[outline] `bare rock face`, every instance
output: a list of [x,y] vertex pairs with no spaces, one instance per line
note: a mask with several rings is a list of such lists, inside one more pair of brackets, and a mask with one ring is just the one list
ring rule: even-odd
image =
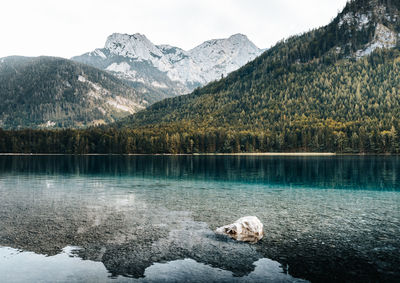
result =
[[261,222],[257,217],[253,216],[247,216],[239,219],[232,224],[227,225],[216,229],[217,234],[227,235],[232,238],[239,241],[255,243],[262,239],[264,235],[263,226]]

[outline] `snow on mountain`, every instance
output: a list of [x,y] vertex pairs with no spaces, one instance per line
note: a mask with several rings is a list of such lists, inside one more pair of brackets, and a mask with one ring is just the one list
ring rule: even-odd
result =
[[107,38],[104,49],[109,50],[111,54],[125,57],[135,59],[142,61],[147,60],[152,61],[156,58],[161,58],[163,54],[160,51],[157,47],[146,38],[146,36],[138,33],[133,35],[123,34],[114,33]]
[[245,35],[240,34],[236,34],[226,39],[220,39],[207,41],[191,50],[189,52],[195,63],[200,69],[197,75],[201,77],[201,81],[204,83],[220,78],[222,75],[226,75],[231,72],[236,70],[250,61],[254,59],[263,52],[251,42]]
[[379,23],[378,23],[376,27],[375,33],[373,41],[367,44],[362,50],[358,50],[356,53],[356,57],[360,58],[369,55],[374,51],[379,48],[388,48],[386,49],[394,48],[396,45],[398,36],[396,33],[385,26]]
[[[347,38],[347,42],[340,42],[334,49],[338,54],[342,52],[345,57],[361,58],[369,55],[378,49],[389,49],[394,48],[398,45],[400,38],[398,21],[400,16],[397,4],[392,5],[389,0],[388,2],[373,0],[367,0],[363,1],[350,1],[342,13],[338,15],[337,25],[343,38]],[[348,54],[343,53],[346,50]]]
[[72,59],[109,71],[124,79],[143,84],[154,89],[161,89],[168,92],[173,96],[190,92],[195,88],[217,79],[239,68],[260,55],[263,51],[253,44],[245,35],[237,34],[225,39],[216,39],[207,41],[188,51],[169,45],[155,45],[144,35],[138,33],[133,35],[114,33],[108,37],[104,47]]
[[364,14],[356,13],[357,14],[349,13],[345,14],[341,19],[338,25],[340,27],[341,27],[345,24],[349,26],[355,24],[356,24],[357,28],[357,30],[361,30],[366,27],[367,27],[371,20],[372,14],[370,11],[368,14]]
[[112,109],[109,110],[120,112],[126,112],[132,114],[136,112],[145,108],[147,101],[143,100],[141,101],[130,99],[117,95],[114,98],[109,91],[100,85],[93,82],[88,79],[82,75],[78,75],[78,81],[82,83],[88,84],[90,86],[90,90],[85,95],[90,99],[102,100],[108,104]]
[[131,67],[128,63],[124,62],[120,62],[122,63],[113,63],[109,65],[106,69],[108,71],[121,74],[120,75],[120,77],[125,79],[137,81],[139,80],[136,71],[131,69]]

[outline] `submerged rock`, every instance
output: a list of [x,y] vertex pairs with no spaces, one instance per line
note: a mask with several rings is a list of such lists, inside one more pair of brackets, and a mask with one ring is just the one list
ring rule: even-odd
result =
[[219,234],[227,235],[232,238],[239,241],[250,242],[255,243],[262,239],[264,235],[263,226],[261,222],[257,217],[253,216],[247,216],[239,219],[232,224],[227,225],[216,229],[216,233]]

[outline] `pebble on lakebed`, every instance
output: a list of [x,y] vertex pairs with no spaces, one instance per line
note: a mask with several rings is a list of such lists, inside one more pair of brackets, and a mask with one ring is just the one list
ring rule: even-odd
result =
[[256,243],[263,238],[264,234],[263,228],[263,224],[261,222],[257,217],[253,216],[247,216],[239,219],[232,224],[227,225],[216,229],[217,234],[227,235],[232,238],[238,241]]

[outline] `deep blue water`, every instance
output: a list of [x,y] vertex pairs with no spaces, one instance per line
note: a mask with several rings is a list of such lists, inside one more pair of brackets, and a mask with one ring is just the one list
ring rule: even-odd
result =
[[[120,281],[174,282],[178,281],[274,281],[293,282],[300,278],[312,281],[397,281],[400,277],[400,158],[387,156],[299,157],[233,156],[0,156],[0,248],[0,281],[14,282],[45,281]],[[255,245],[240,243],[215,235],[214,229],[247,215],[256,215],[264,224],[265,238]]]

